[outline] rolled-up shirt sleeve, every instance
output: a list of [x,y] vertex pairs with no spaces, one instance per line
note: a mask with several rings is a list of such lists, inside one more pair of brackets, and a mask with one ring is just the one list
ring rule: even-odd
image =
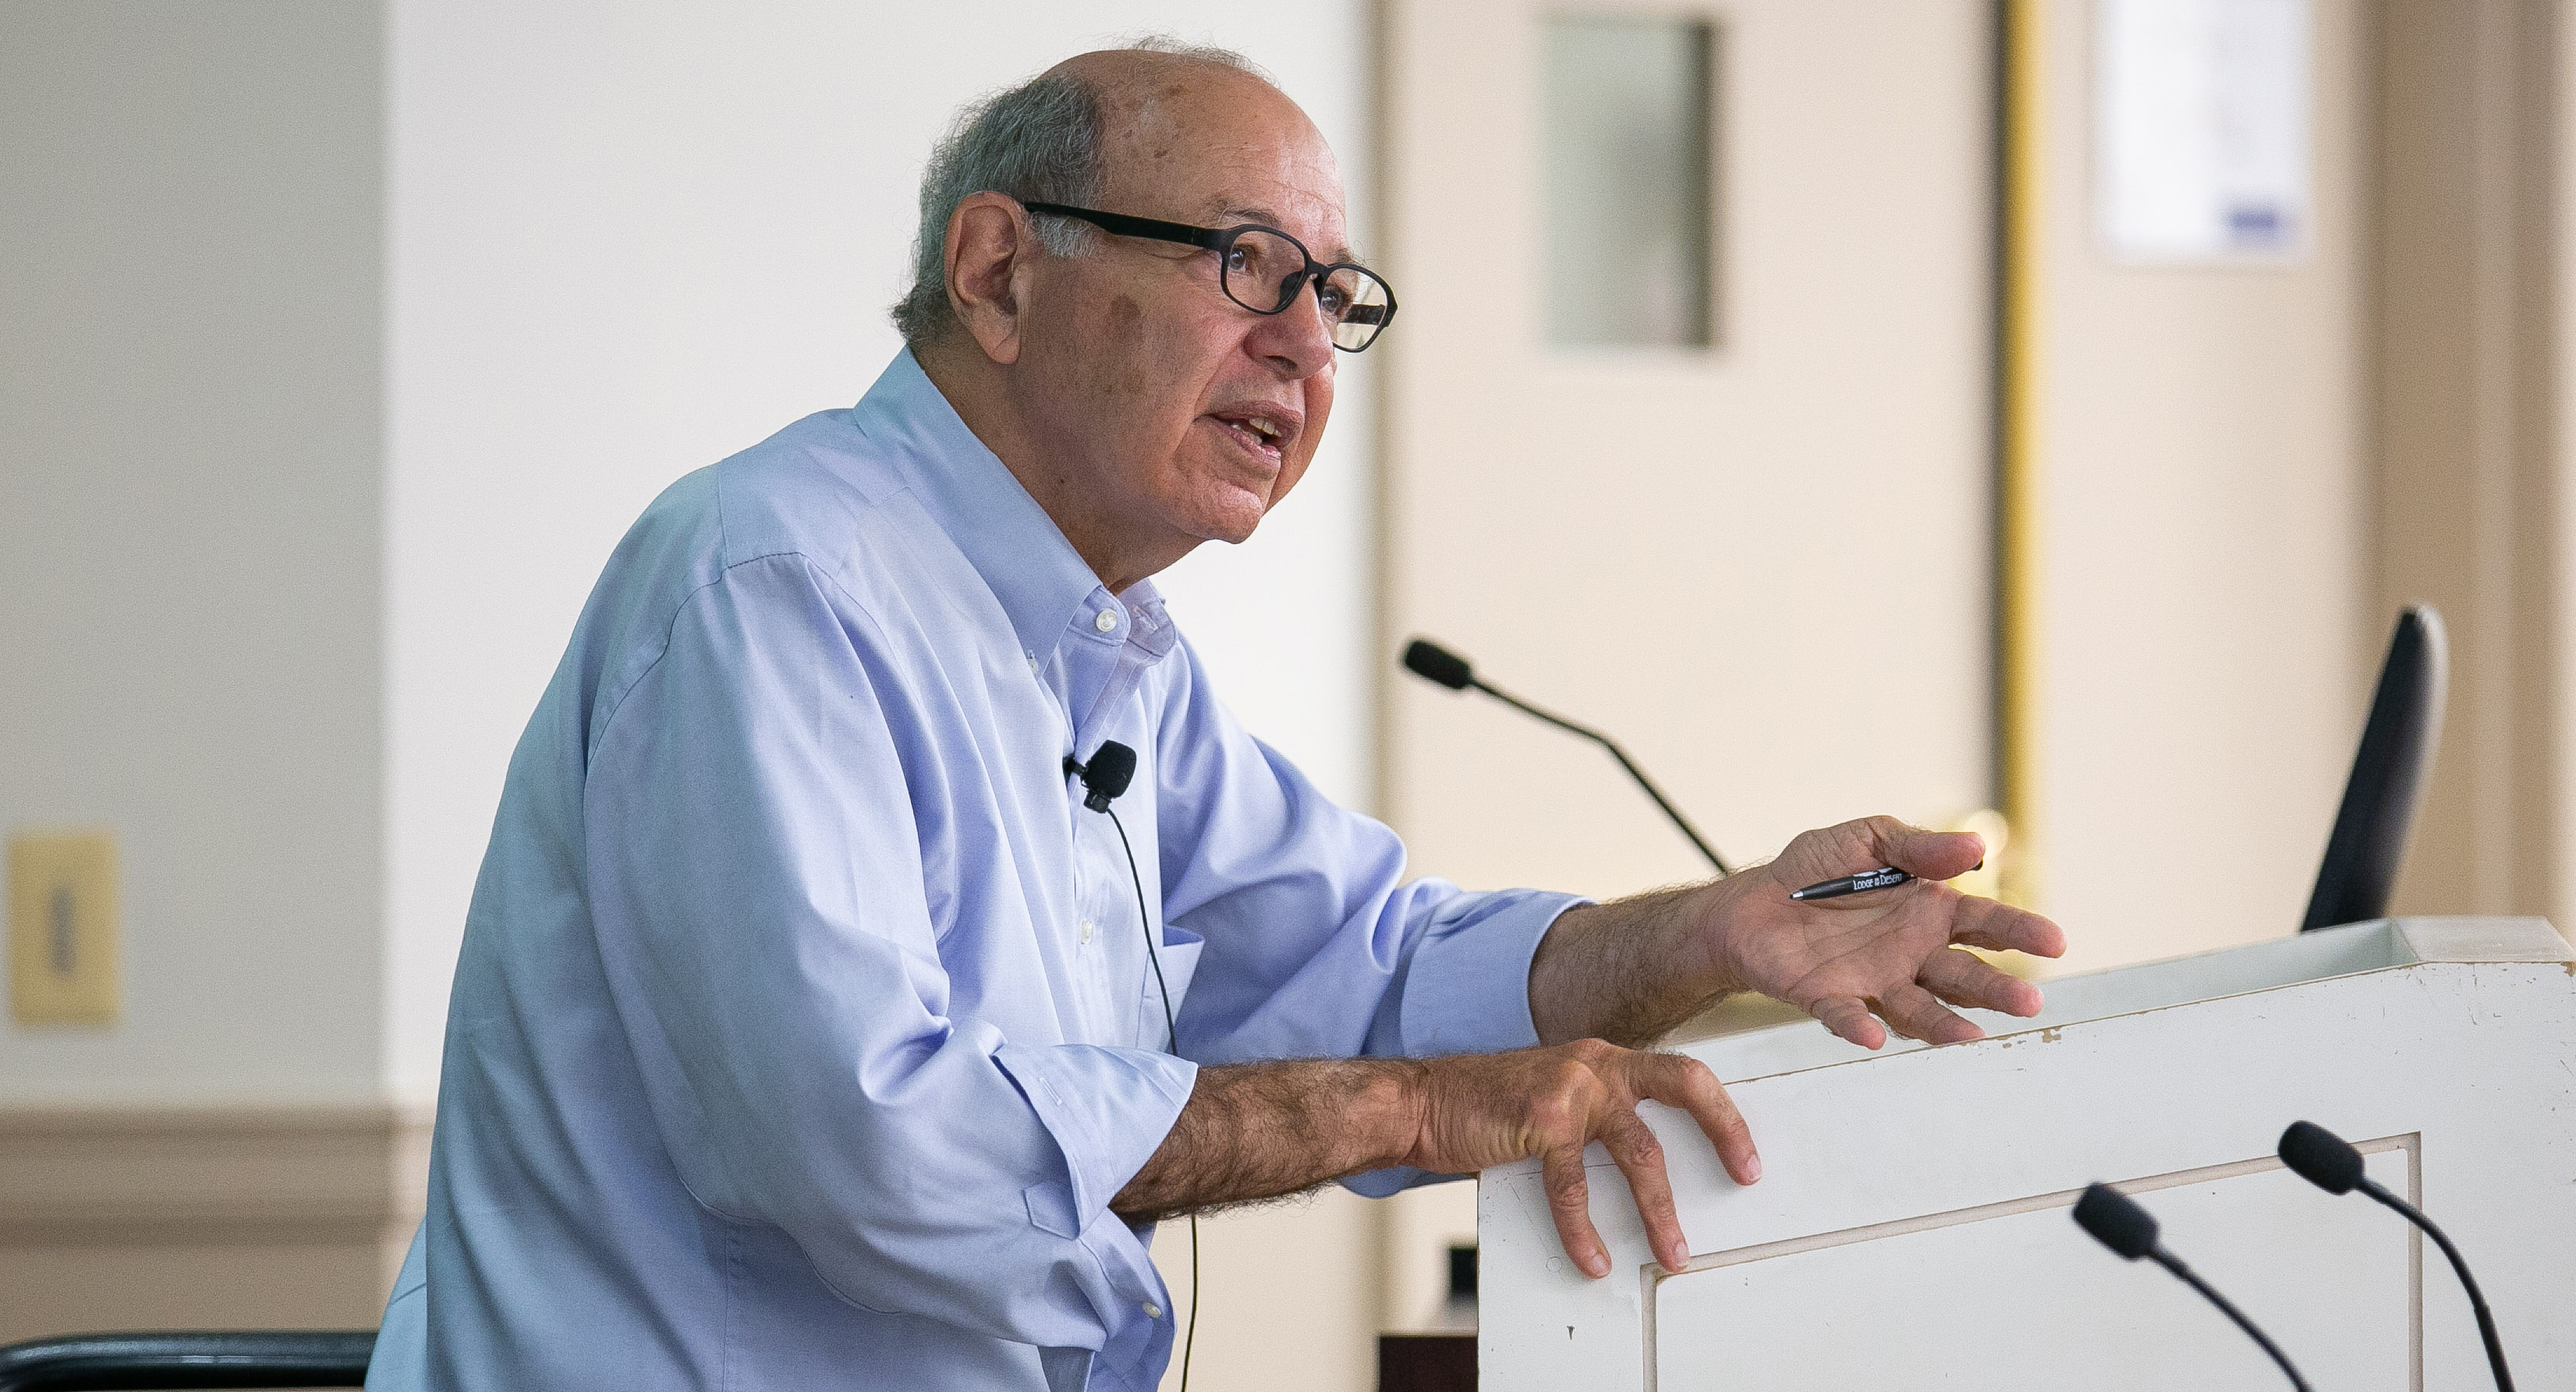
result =
[[1140,1239],[1107,1205],[1156,1148],[1189,1097],[1195,1065],[1142,1049],[1008,1040],[993,1023],[953,1012],[925,878],[916,796],[943,776],[889,735],[891,672],[876,668],[867,617],[800,557],[786,554],[738,563],[682,605],[662,653],[595,725],[583,799],[592,920],[619,1021],[641,1066],[647,1103],[682,1182],[715,1215],[783,1229],[842,1299],[1049,1349],[1050,1374],[1091,1361],[1145,1375],[1159,1366],[1170,1338],[1163,1288]]
[[1528,999],[1529,968],[1539,943],[1558,916],[1584,898],[1526,889],[1468,892],[1440,878],[1405,879],[1405,850],[1389,827],[1325,798],[1292,763],[1245,732],[1213,694],[1197,655],[1184,644],[1185,664],[1174,674],[1158,736],[1158,801],[1166,916],[1206,940],[1177,1029],[1185,1054],[1209,1063],[1288,1057],[1427,1056],[1526,1048],[1539,1042]]

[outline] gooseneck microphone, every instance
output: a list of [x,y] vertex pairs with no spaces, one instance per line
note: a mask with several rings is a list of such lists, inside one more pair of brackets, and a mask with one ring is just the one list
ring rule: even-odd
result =
[[[1148,953],[1166,1019],[1168,1047],[1177,1055],[1176,1018],[1155,943],[1152,923],[1131,843],[1110,804],[1130,787],[1138,762],[1135,749],[1112,739],[1100,744],[1087,764],[1068,753],[1062,761],[1065,775],[1079,778],[1085,789],[1084,808],[1109,815],[1126,855]],[[1191,1237],[1191,1309],[1184,1341],[1180,1387],[1187,1392],[1200,1298],[1200,1252],[1197,1213],[1188,1214]]]
[[2271,1357],[2300,1392],[2309,1392],[2308,1384],[2279,1347],[2245,1315],[2160,1244],[2158,1221],[2136,1202],[2104,1183],[2090,1184],[2074,1207],[2073,1218],[2085,1231],[2116,1254],[2128,1260],[2148,1259],[2157,1263],[2205,1297],[2232,1320]]
[[2405,1218],[2435,1242],[2452,1266],[2471,1304],[2498,1392],[2513,1392],[2513,1386],[2492,1314],[2461,1253],[2445,1233],[2421,1211],[2366,1175],[2364,1159],[2358,1150],[2333,1132],[2308,1121],[2297,1121],[2285,1130],[2278,1144],[2278,1156],[2289,1169],[2330,1194],[2339,1196],[2357,1189]]
[[1417,637],[1410,642],[1402,656],[1402,665],[1414,675],[1453,690],[1474,689],[1546,723],[1592,741],[1606,749],[1722,877],[1732,873],[1726,863],[1622,749],[1605,734],[1524,701],[1476,677],[1468,660],[1429,640]]

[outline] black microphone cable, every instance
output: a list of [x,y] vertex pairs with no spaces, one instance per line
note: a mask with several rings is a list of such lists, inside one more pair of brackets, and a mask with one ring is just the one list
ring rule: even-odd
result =
[[[1110,803],[1125,791],[1134,774],[1137,758],[1133,749],[1117,741],[1103,741],[1087,765],[1067,755],[1064,762],[1067,773],[1079,776],[1086,790],[1084,807],[1107,815],[1116,830],[1130,870],[1143,933],[1166,1020],[1168,1050],[1178,1056],[1175,1016],[1153,933],[1152,924],[1131,843]],[[1179,1392],[1187,1392],[1200,1300],[1200,1242],[1196,1211],[1187,1214],[1191,1241],[1191,1308],[1186,1327]]]
[[2272,1358],[2299,1392],[2310,1392],[2309,1386],[2285,1354],[2257,1325],[2159,1242],[2159,1225],[2154,1217],[2128,1197],[2106,1184],[2092,1183],[2074,1206],[2073,1218],[2091,1236],[2118,1255],[2128,1260],[2151,1259],[2200,1293],[2245,1332]]
[[2339,1196],[2357,1189],[2405,1218],[2433,1240],[2451,1264],[2471,1304],[2498,1392],[2513,1392],[2513,1385],[2491,1311],[2457,1246],[2423,1212],[2365,1175],[2365,1161],[2358,1150],[2334,1133],[2309,1121],[2297,1121],[2285,1130],[2276,1150],[2286,1167],[2330,1194]]
[[1408,644],[1400,662],[1412,674],[1453,690],[1475,689],[1542,721],[1596,743],[1607,750],[1712,866],[1720,878],[1733,873],[1727,864],[1656,785],[1616,742],[1604,733],[1529,703],[1475,676],[1469,660],[1429,640],[1417,637]]

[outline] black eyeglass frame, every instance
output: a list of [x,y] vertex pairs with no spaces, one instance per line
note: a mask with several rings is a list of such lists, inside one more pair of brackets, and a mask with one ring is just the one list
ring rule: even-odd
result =
[[[1031,213],[1068,217],[1088,223],[1110,233],[1197,247],[1218,253],[1221,287],[1228,299],[1251,312],[1267,316],[1283,313],[1308,284],[1319,286],[1335,271],[1348,269],[1375,281],[1386,293],[1386,303],[1369,336],[1354,348],[1335,343],[1336,350],[1357,353],[1372,345],[1394,318],[1398,307],[1394,290],[1381,274],[1354,262],[1320,263],[1295,236],[1272,226],[1249,223],[1215,229],[1047,202],[1024,202],[1022,206]],[[1283,282],[1284,292],[1278,304],[1266,309],[1247,303],[1233,292],[1224,259],[1240,237],[1253,231],[1283,239],[1305,259],[1303,267]]]

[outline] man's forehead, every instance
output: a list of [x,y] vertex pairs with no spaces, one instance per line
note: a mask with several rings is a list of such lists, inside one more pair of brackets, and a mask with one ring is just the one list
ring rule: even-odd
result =
[[[1152,214],[1220,228],[1249,222],[1281,228],[1307,241],[1316,257],[1329,262],[1359,259],[1345,242],[1340,184],[1331,167],[1278,169],[1267,160],[1228,157],[1241,153],[1218,148],[1192,152],[1197,158],[1179,153],[1141,178],[1120,179],[1113,168],[1109,191],[1113,196],[1150,199],[1160,210]],[[1137,212],[1138,208],[1120,207],[1114,211]]]
[[1111,196],[1152,201],[1154,208],[1119,207],[1112,210],[1180,218],[1218,226],[1255,222],[1326,236],[1336,245],[1315,252],[1326,261],[1354,259],[1341,241],[1343,193],[1331,151],[1300,108],[1271,84],[1248,72],[1217,63],[1154,53],[1100,53],[1074,60],[1085,78],[1099,85],[1109,126],[1104,174]]

